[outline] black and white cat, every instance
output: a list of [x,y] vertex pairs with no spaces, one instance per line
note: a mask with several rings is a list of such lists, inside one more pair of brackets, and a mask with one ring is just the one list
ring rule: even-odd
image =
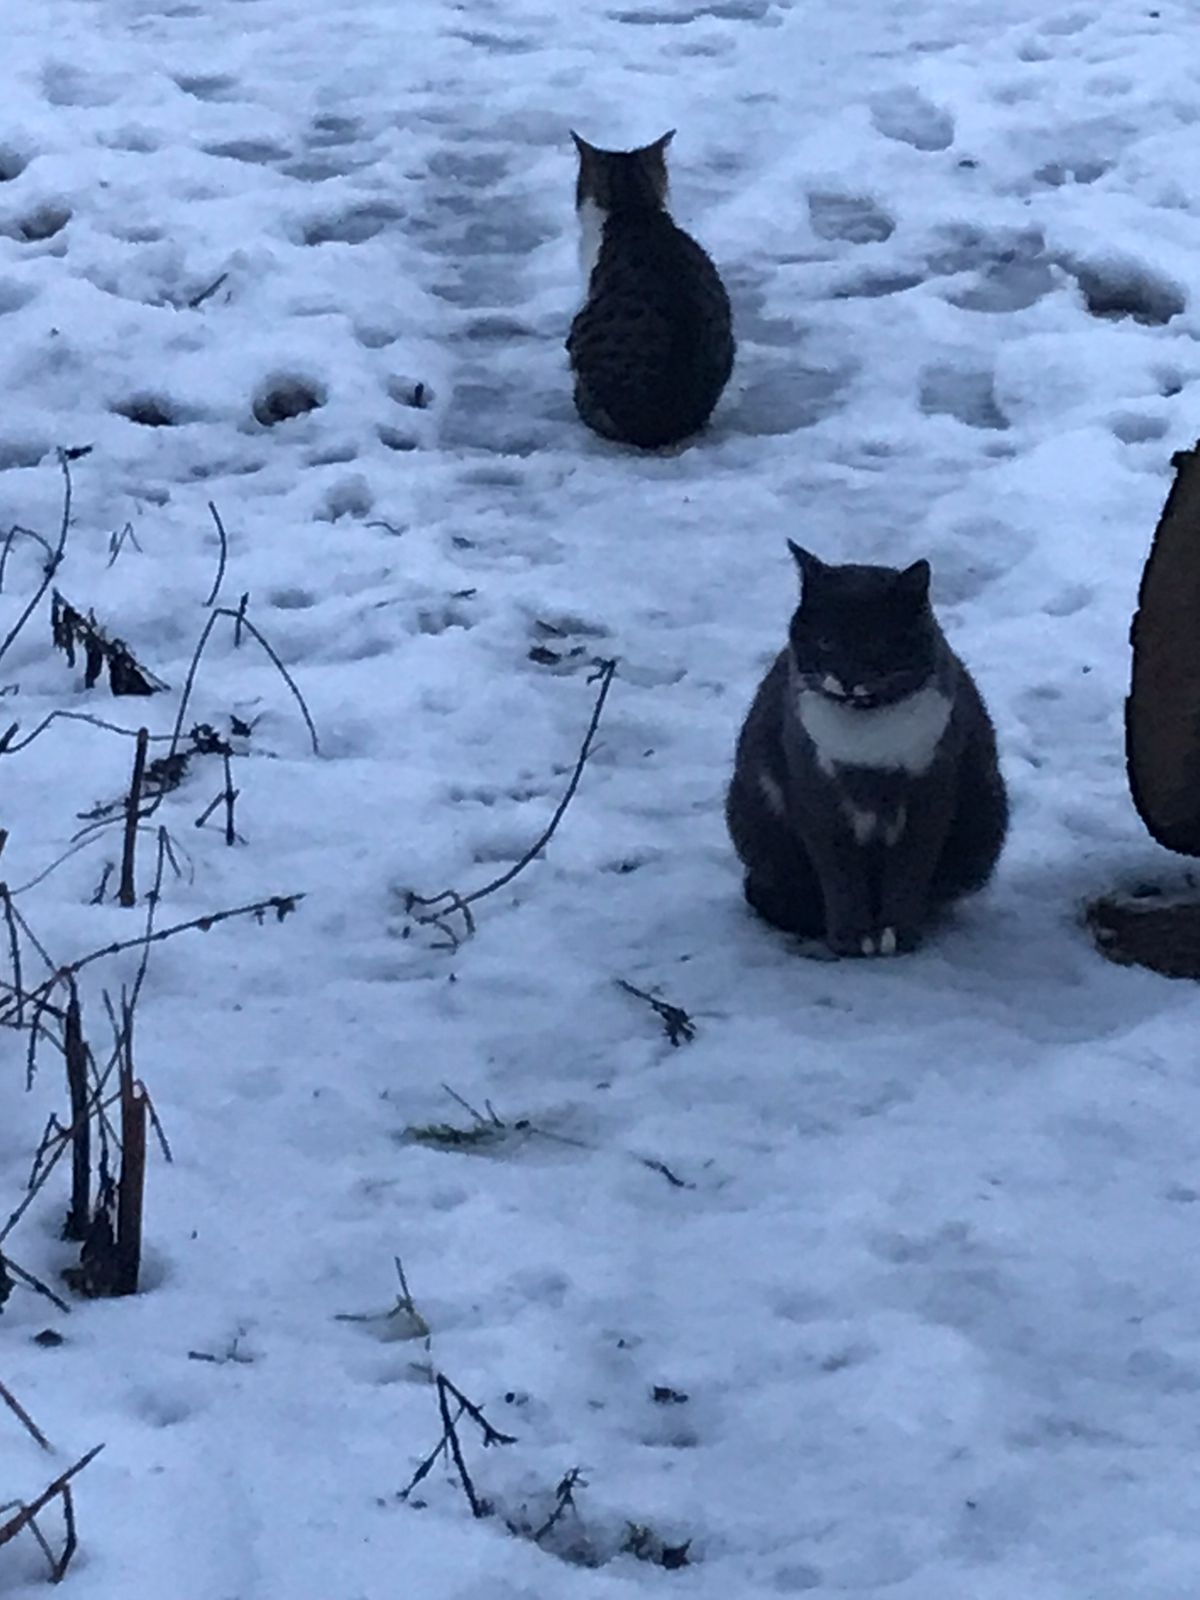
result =
[[1009,810],[991,720],[970,673],[950,648],[930,606],[928,562],[920,561],[903,570],[880,566],[827,564],[788,541],[802,576],[801,602],[791,621],[788,642],[761,684],[742,728],[726,808],[728,830],[745,869],[745,897],[764,918],[784,930],[823,940],[839,955],[888,955],[917,946],[936,908],[983,885],[992,873],[1005,839]]
[[579,156],[577,207],[581,230],[580,253],[586,288],[586,302],[575,318],[567,341],[577,410],[585,424],[604,437],[646,448],[659,448],[688,438],[707,422],[731,374],[735,350],[730,303],[717,270],[701,246],[674,223],[666,209],[668,181],[665,154],[672,132],[652,144],[629,152],[601,151],[573,133]]

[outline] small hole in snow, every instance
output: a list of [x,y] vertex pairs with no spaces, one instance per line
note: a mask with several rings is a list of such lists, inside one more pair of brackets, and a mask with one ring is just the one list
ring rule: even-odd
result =
[[174,426],[180,419],[168,400],[160,396],[141,394],[113,405],[114,412],[139,425],[156,428]]
[[7,182],[15,180],[28,167],[28,158],[10,146],[0,146],[0,182]]
[[25,242],[40,242],[54,237],[65,228],[71,217],[71,211],[64,207],[48,204],[37,208],[4,230],[12,236]]
[[259,423],[267,427],[301,416],[322,406],[325,402],[325,392],[317,385],[306,379],[294,376],[272,378],[259,389],[253,404],[253,414]]

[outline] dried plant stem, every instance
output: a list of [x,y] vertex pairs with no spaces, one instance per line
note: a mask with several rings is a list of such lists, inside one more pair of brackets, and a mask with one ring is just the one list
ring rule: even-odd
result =
[[51,1450],[50,1443],[21,1404],[6,1386],[0,1381],[0,1398],[10,1409],[37,1443],[45,1450]]
[[196,644],[186,675],[178,712],[171,740],[172,754],[178,746],[201,659],[218,621],[222,618],[231,618],[235,626],[235,648],[240,644],[240,635],[243,628],[254,637],[278,671],[295,699],[309,733],[314,755],[320,753],[319,739],[314,722],[299,688],[274,649],[259,630],[244,614],[248,597],[244,595],[238,609],[222,606],[213,608]]
[[456,912],[463,917],[467,937],[474,933],[475,925],[470,906],[505,887],[540,855],[554,835],[578,788],[600,721],[616,669],[617,661],[607,660],[600,664],[592,681],[599,680],[600,686],[587,729],[568,785],[546,828],[519,860],[484,886],[465,895],[451,889],[431,897],[410,893],[407,898],[407,910],[418,913],[416,921],[438,927],[447,934],[455,946],[462,942],[445,921],[446,916]]
[[72,505],[72,484],[68,456],[61,448],[58,452],[58,460],[64,483],[63,506],[57,543],[46,562],[41,583],[0,645],[1,661],[35,611],[49,588],[62,561],[69,531]]
[[218,567],[211,590],[205,602],[207,608],[215,604],[225,573],[228,555],[228,541],[226,531],[215,503],[211,501],[208,504],[208,509],[215,525],[220,544]]
[[304,894],[277,895],[219,912],[207,914],[154,931],[150,934],[115,942],[96,950],[59,969],[51,983],[76,973],[98,960],[149,944],[162,942],[186,931],[195,930],[206,932],[217,925],[239,917],[250,916],[262,917],[268,911],[274,912],[277,920],[281,921],[297,907]]
[[144,1088],[134,1075],[133,1054],[134,1007],[123,996],[122,1005],[123,1037],[120,1070],[122,1162],[118,1191],[117,1224],[117,1280],[114,1292],[128,1295],[137,1293],[140,1274],[146,1154],[147,1099]]
[[122,907],[130,908],[136,905],[135,860],[140,801],[145,770],[149,732],[144,726],[138,732],[132,778],[126,806],[121,873],[117,900]]
[[69,1482],[86,1468],[105,1446],[101,1445],[96,1446],[50,1484],[34,1501],[23,1505],[5,1522],[0,1524],[0,1547],[11,1541],[55,1498],[66,1493]]
[[[14,722],[0,738],[0,755],[16,753],[29,745],[57,721],[64,720],[86,723],[99,729],[136,740],[142,730],[127,728],[91,714],[61,710],[56,710],[49,713],[30,733],[20,740],[14,740],[20,724]],[[151,742],[170,742],[171,735],[150,735]]]
[[[33,1274],[22,1268],[8,1256],[4,1257],[5,1270],[35,1292],[47,1299],[65,1314],[70,1314],[71,1306],[57,1295],[43,1282]],[[0,1544],[4,1540],[0,1538]]]
[[12,977],[12,988],[16,1001],[13,1023],[19,1029],[24,1024],[24,1000],[20,942],[16,917],[7,883],[0,883],[0,902],[3,906],[5,923],[9,939],[9,948]]
[[66,1071],[71,1109],[72,1183],[71,1202],[64,1230],[65,1237],[79,1242],[86,1238],[90,1220],[91,1136],[88,1082],[89,1053],[83,1036],[81,1007],[77,985],[71,977],[64,1029]]

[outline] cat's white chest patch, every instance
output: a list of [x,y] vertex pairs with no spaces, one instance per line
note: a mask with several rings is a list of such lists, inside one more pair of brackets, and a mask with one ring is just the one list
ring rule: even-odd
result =
[[607,214],[593,200],[587,199],[578,209],[577,214],[580,228],[579,243],[579,262],[585,295],[600,251]]
[[935,685],[928,685],[895,704],[863,710],[811,690],[800,690],[796,696],[796,713],[815,750],[819,766],[829,774],[839,765],[921,774],[930,767],[950,719],[952,701]]

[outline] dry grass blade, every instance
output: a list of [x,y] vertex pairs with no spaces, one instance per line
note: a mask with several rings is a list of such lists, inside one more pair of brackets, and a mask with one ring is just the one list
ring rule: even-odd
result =
[[53,581],[64,555],[70,524],[73,490],[68,455],[61,448],[58,452],[58,460],[64,483],[63,506],[57,543],[49,555],[44,568],[42,580],[35,592],[0,645],[1,661],[38,607]]

